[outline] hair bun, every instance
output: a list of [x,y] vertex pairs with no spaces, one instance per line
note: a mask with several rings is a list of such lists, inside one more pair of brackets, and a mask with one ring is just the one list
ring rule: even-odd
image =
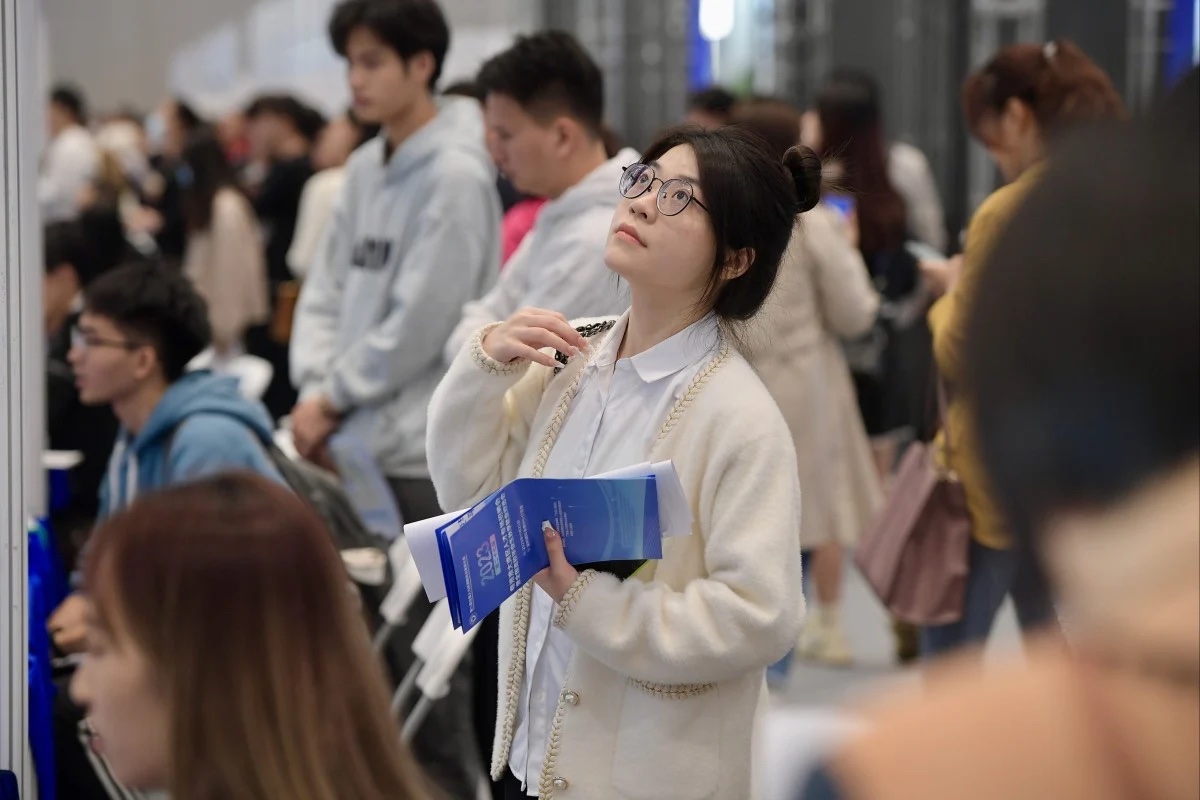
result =
[[822,182],[822,161],[811,148],[803,145],[797,145],[788,149],[784,156],[783,161],[793,179],[801,213],[807,212],[816,206],[820,199]]

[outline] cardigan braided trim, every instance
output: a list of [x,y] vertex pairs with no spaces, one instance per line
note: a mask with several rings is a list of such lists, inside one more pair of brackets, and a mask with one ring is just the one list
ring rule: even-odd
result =
[[[507,766],[510,755],[517,710],[526,657],[528,629],[533,587],[530,583],[517,592],[514,613],[514,650],[506,678],[506,698],[501,746],[493,755],[491,770],[493,780],[500,780]],[[564,422],[572,400],[577,392],[584,371],[581,367],[565,390],[547,426],[534,463],[531,477],[538,478],[542,477],[547,460]]]
[[[499,781],[503,775],[511,752],[512,735],[526,656],[530,606],[532,599],[532,586],[527,585],[516,596],[513,627],[514,647],[506,682],[508,696],[504,713],[503,740],[492,761],[492,778]],[[684,413],[713,374],[728,361],[730,350],[727,340],[722,336],[721,344],[716,354],[697,375],[668,415],[656,438],[658,444],[670,434]],[[550,453],[556,441],[583,376],[584,368],[580,368],[564,392],[548,424],[533,465],[531,477],[542,477]],[[566,706],[564,699],[560,696],[553,721],[539,782],[539,800],[554,800],[553,771],[557,761],[562,721]],[[702,684],[683,685],[676,687],[633,681],[640,688],[660,696],[681,699],[707,693],[713,685],[701,691]],[[572,600],[572,605],[586,585],[577,583],[578,590]],[[596,348],[589,348],[588,359],[584,366],[590,362]]]
[[502,323],[496,322],[483,327],[470,341],[470,347],[473,360],[482,369],[493,374],[502,375],[513,375],[525,371],[531,362],[524,359],[517,359],[509,363],[500,362],[488,355],[481,344],[488,334]]
[[577,576],[576,580],[571,585],[558,605],[558,609],[552,622],[556,627],[564,628],[568,622],[577,600],[597,573],[593,570],[586,570]]
[[716,683],[690,684],[669,684],[653,683],[630,678],[629,682],[644,692],[660,699],[681,700],[706,694],[716,687]]

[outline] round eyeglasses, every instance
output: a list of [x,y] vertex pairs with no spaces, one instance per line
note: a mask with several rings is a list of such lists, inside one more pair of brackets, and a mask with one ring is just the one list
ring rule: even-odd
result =
[[635,199],[650,190],[656,180],[662,185],[655,199],[659,212],[666,216],[680,215],[692,201],[707,212],[707,207],[694,196],[694,187],[690,181],[679,178],[671,179],[664,181],[656,177],[653,168],[647,164],[637,163],[625,168],[620,183],[621,194],[628,199]]

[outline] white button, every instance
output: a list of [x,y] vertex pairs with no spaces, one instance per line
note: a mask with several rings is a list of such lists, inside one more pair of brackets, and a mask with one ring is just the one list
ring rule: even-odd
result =
[[569,782],[565,778],[559,777],[553,778],[552,784],[555,789],[563,792],[569,788]]
[[580,699],[578,694],[570,691],[568,691],[563,693],[563,699],[568,705],[577,706]]

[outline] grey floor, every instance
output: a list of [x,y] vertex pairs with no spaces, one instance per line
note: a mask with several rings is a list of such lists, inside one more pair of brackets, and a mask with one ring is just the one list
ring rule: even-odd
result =
[[[857,571],[848,563],[844,583],[843,622],[855,656],[854,666],[843,669],[824,668],[801,660],[794,661],[787,685],[772,697],[778,705],[820,708],[839,708],[859,702],[872,693],[912,683],[916,680],[915,668],[901,668],[895,664],[895,644],[887,614]],[[1013,653],[1020,648],[1016,619],[1010,604],[1005,602],[988,645],[988,661]]]
[[[803,781],[812,765],[858,727],[854,707],[870,702],[873,696],[896,691],[921,691],[919,666],[900,667],[895,664],[895,645],[888,616],[858,572],[848,565],[844,582],[843,621],[856,660],[852,667],[840,669],[822,667],[802,660],[794,660],[787,683],[772,694],[772,703],[756,748],[756,774],[761,800],[794,800],[797,796],[797,785]],[[987,647],[984,664],[1014,657],[1020,650],[1018,627],[1011,605],[1005,602]]]

